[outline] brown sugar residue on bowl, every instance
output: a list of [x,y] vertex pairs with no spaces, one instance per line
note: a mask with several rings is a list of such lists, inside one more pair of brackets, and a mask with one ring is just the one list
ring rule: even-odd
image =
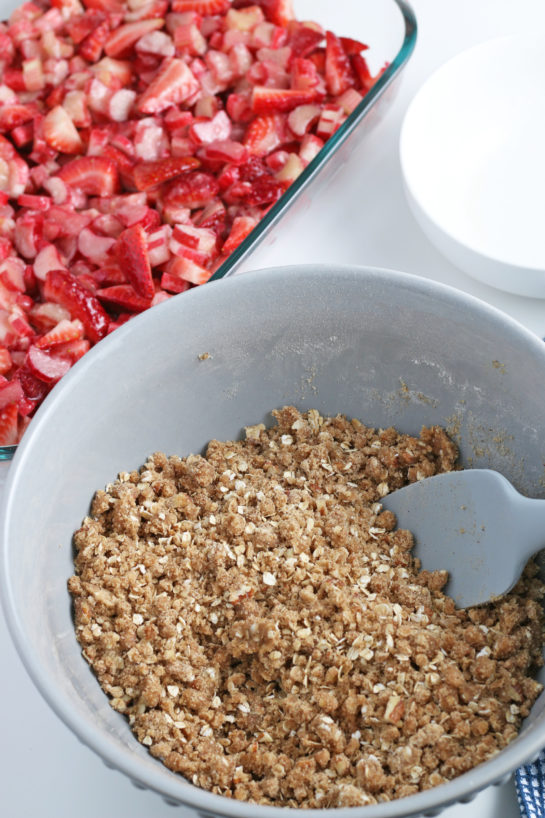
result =
[[369,804],[409,795],[453,778],[494,755],[511,741],[542,688],[529,674],[541,663],[543,615],[539,600],[545,590],[531,564],[514,592],[488,606],[460,612],[443,592],[446,572],[422,572],[411,554],[412,534],[396,529],[394,515],[381,509],[381,497],[408,482],[454,468],[457,448],[439,427],[423,429],[418,439],[390,429],[376,431],[343,417],[323,418],[313,409],[303,415],[289,406],[275,413],[277,427],[247,427],[245,441],[210,443],[205,457],[153,455],[139,472],[121,473],[117,481],[95,495],[90,515],[75,535],[76,573],[68,583],[75,603],[75,627],[83,652],[116,710],[126,715],[136,736],[156,757],[200,787],[232,798],[282,806],[333,807]]

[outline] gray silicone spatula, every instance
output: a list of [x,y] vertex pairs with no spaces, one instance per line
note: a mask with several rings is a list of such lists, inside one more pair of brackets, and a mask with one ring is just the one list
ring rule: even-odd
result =
[[387,495],[382,501],[383,507],[396,515],[399,528],[411,530],[415,538],[414,555],[420,559],[424,570],[446,569],[450,576],[445,592],[454,599],[458,607],[463,608],[489,601],[506,593],[516,584],[528,559],[545,545],[545,500],[528,499],[517,492],[508,480],[495,471],[475,469],[449,473],[427,478]]

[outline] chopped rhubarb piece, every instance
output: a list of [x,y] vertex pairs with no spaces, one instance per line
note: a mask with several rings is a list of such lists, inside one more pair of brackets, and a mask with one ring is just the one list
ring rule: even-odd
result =
[[95,343],[106,335],[109,319],[99,301],[67,271],[54,270],[47,273],[44,289],[44,294],[47,299],[58,303],[68,309],[73,318],[78,318],[83,323],[87,337]]
[[113,161],[106,158],[93,156],[79,158],[72,160],[62,167],[58,174],[58,178],[62,179],[69,186],[89,195],[108,196],[113,194],[117,190],[118,178],[117,169]]
[[26,362],[30,372],[37,378],[47,384],[52,384],[57,382],[67,372],[71,365],[68,360],[54,357],[35,346],[31,346],[28,351]]
[[181,174],[191,170],[197,169],[200,165],[200,161],[195,157],[187,156],[185,157],[167,158],[155,161],[147,162],[141,162],[134,167],[133,174],[134,182],[137,189],[143,191],[151,190]]
[[164,272],[161,277],[161,286],[163,289],[175,294],[178,294],[183,292],[190,288],[190,282],[177,275],[168,272]]
[[174,12],[183,12],[194,11],[203,16],[221,14],[229,9],[230,0],[172,0],[172,8]]
[[188,258],[177,258],[175,264],[172,268],[174,274],[195,285],[201,285],[207,282],[213,272],[209,270]]
[[190,128],[190,133],[194,140],[197,144],[210,143],[216,141],[221,141],[229,139],[231,132],[231,122],[225,111],[219,111],[212,119],[199,122],[195,121]]
[[116,246],[116,251],[118,262],[125,272],[129,281],[138,295],[144,300],[150,301],[155,292],[148,254],[148,250],[145,231],[137,225],[127,229],[119,236]]

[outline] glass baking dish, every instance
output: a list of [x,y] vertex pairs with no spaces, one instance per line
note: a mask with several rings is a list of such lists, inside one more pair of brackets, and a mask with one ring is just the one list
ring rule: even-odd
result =
[[[307,208],[309,196],[315,197],[321,195],[341,168],[349,161],[351,155],[373,125],[379,120],[381,111],[385,109],[395,87],[395,82],[414,49],[417,29],[415,16],[409,4],[403,0],[294,0],[295,12],[298,20],[313,20],[341,36],[351,36],[369,44],[369,49],[364,52],[372,74],[376,75],[383,70],[380,77],[339,130],[327,141],[323,149],[241,244],[218,269],[210,280],[220,279],[235,273],[266,266],[267,249],[278,241],[280,233],[288,232],[296,221],[297,213]],[[10,461],[18,447],[14,446],[0,446],[0,461]],[[20,4],[16,0],[4,0],[0,17],[5,18]]]

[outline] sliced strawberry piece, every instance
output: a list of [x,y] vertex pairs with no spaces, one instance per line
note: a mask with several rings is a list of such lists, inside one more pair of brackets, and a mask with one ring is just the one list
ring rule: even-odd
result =
[[126,274],[129,281],[138,295],[144,300],[149,302],[153,297],[155,291],[148,254],[146,234],[140,225],[136,225],[127,229],[119,236],[116,246],[116,251],[118,262]]
[[138,294],[131,285],[116,285],[96,291],[97,297],[106,303],[115,307],[134,312],[141,312],[149,308],[151,304],[151,299],[145,298]]
[[195,94],[199,89],[199,83],[187,65],[183,60],[175,58],[170,59],[166,58],[159,72],[139,99],[137,107],[141,113],[155,114],[171,106],[180,104]]
[[116,191],[118,184],[118,175],[116,166],[112,160],[97,156],[88,156],[72,160],[62,167],[57,176],[69,186],[89,195],[106,196],[112,195]]
[[361,91],[365,94],[373,86],[375,79],[371,73],[366,59],[360,54],[355,54],[351,59],[351,64],[356,74]]
[[71,365],[68,360],[54,357],[35,346],[31,346],[28,351],[26,362],[29,370],[34,376],[48,385],[56,383],[67,372]]
[[160,160],[148,162],[142,162],[135,166],[133,170],[134,182],[137,189],[141,191],[151,190],[181,174],[192,170],[196,170],[200,165],[199,159],[189,156],[184,157],[170,157]]
[[17,405],[13,403],[0,410],[0,446],[16,445],[18,438],[18,424],[17,426],[18,412]]
[[292,0],[253,0],[254,3],[262,8],[268,21],[280,27],[287,28],[290,23],[295,20]]
[[175,12],[187,12],[194,11],[203,16],[221,14],[229,9],[230,4],[230,0],[172,0],[172,10]]
[[271,88],[264,86],[255,86],[252,93],[252,108],[255,114],[266,114],[276,112],[285,112],[290,111],[301,105],[312,103],[319,99],[321,95],[317,90],[313,89],[305,90],[291,89]]
[[165,203],[172,206],[194,208],[204,207],[208,202],[218,194],[219,190],[219,185],[217,179],[211,174],[200,172],[192,172],[181,177],[169,185],[169,189],[164,198]]
[[326,32],[326,50],[325,73],[328,90],[332,95],[337,96],[341,94],[355,84],[355,78],[350,61],[343,48],[341,40],[334,34],[330,30]]
[[347,37],[339,37],[340,41],[345,52],[349,56],[356,55],[369,48],[369,46],[357,40]]
[[205,268],[196,262],[188,258],[176,258],[169,267],[169,272],[180,277],[194,285],[201,285],[207,282],[212,275],[212,271]]
[[0,409],[4,409],[9,403],[15,403],[19,400],[24,397],[24,393],[20,383],[17,379],[10,381],[7,380],[0,384]]
[[55,347],[66,342],[82,339],[84,331],[83,324],[77,319],[70,321],[63,319],[52,329],[41,337],[35,342],[35,346],[40,349],[46,349],[50,347]]
[[62,106],[58,105],[48,112],[43,121],[43,132],[45,140],[50,147],[59,152],[63,153],[72,154],[81,153],[83,148],[83,144],[79,134],[73,122],[65,109]]
[[55,346],[54,350],[55,356],[59,356],[64,357],[74,363],[78,360],[89,350],[91,345],[89,341],[85,339],[79,339],[77,340],[69,341]]
[[111,57],[116,57],[129,51],[131,48],[140,38],[149,33],[162,28],[165,20],[158,18],[153,19],[147,19],[126,23],[111,33],[105,43],[104,50],[107,55]]
[[48,300],[57,302],[67,309],[74,318],[78,318],[84,325],[86,336],[93,342],[97,342],[106,335],[109,321],[108,317],[98,300],[85,287],[81,285],[75,277],[67,271],[53,270],[47,274],[44,286],[44,297]]
[[279,115],[257,116],[249,125],[246,131],[243,143],[251,154],[258,156],[266,155],[277,148],[285,142],[284,134],[285,130],[285,120]]
[[0,374],[4,375],[11,369],[12,365],[12,360],[8,349],[4,346],[0,346]]
[[109,23],[106,19],[104,22],[100,23],[94,31],[87,36],[80,46],[78,54],[91,63],[97,62],[102,54],[104,46],[109,36],[110,28]]
[[30,370],[26,362],[17,372],[17,377],[22,387],[25,397],[29,400],[39,402],[47,395],[49,389],[44,382],[36,377]]
[[221,252],[225,255],[231,254],[244,240],[251,232],[258,222],[258,219],[247,216],[239,216],[234,219],[230,234],[224,244]]
[[306,57],[312,53],[321,43],[325,36],[323,32],[304,24],[295,23],[290,28],[290,35],[288,43],[292,50],[293,54],[299,57]]

